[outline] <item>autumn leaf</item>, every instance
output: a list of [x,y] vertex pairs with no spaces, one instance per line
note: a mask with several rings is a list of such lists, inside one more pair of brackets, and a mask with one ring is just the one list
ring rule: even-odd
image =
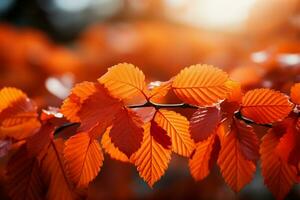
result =
[[192,139],[196,142],[202,141],[206,139],[212,134],[214,133],[221,119],[221,114],[219,109],[215,107],[207,107],[205,108],[199,108],[192,116],[190,120],[190,131]]
[[290,94],[292,102],[294,102],[296,104],[300,105],[300,83],[297,83],[292,86]]
[[118,100],[110,96],[110,95],[106,89],[102,85],[98,84],[96,84],[96,92],[95,92],[91,95],[81,104],[81,108],[78,112],[78,115],[80,119],[81,124],[80,129],[82,131],[91,131],[91,129],[96,128],[103,131],[99,131],[99,135],[100,135],[105,131],[108,126],[110,126],[116,114],[118,113],[122,106],[122,103]]
[[254,162],[246,158],[242,149],[242,145],[244,145],[241,139],[242,135],[238,131],[236,127],[232,127],[229,133],[220,137],[221,141],[221,149],[219,155],[218,162],[219,168],[220,166],[221,173],[225,181],[230,187],[233,191],[238,192],[247,184],[253,179],[256,168]]
[[31,136],[39,129],[40,123],[37,118],[38,117],[37,113],[37,109],[33,102],[28,98],[26,94],[19,90],[15,88],[3,88],[0,92],[0,138],[9,137],[19,140],[21,140]]
[[119,111],[116,115],[113,121],[112,127],[109,133],[112,142],[118,149],[129,157],[135,152],[138,150],[141,145],[141,144],[143,137],[143,123],[140,118],[136,115],[136,113],[130,110],[124,108],[124,109],[119,110]]
[[169,135],[168,137],[166,130],[165,130],[161,127],[153,120],[151,120],[150,124],[150,133],[154,140],[161,145],[166,149],[170,149],[171,147],[171,139]]
[[220,148],[219,137],[215,134],[211,134],[207,139],[200,142],[196,144],[196,148],[194,153],[189,161],[189,168],[192,175],[194,179],[198,181],[202,180],[209,175],[211,169],[214,163],[216,162]]
[[80,117],[79,119],[78,112],[79,112],[84,101],[90,96],[96,92],[96,84],[92,82],[88,82],[86,81],[81,83],[74,85],[76,86],[72,89],[68,98],[64,100],[63,104],[60,111],[63,113],[66,118],[72,122],[80,122]]
[[98,141],[90,137],[88,133],[82,132],[83,133],[78,133],[70,138],[65,142],[64,154],[66,170],[68,176],[73,183],[75,183],[76,187],[86,187],[98,174],[103,163],[103,159],[104,159],[101,148]]
[[54,141],[52,141],[50,145],[47,153],[42,163],[42,173],[47,185],[48,185],[48,190],[46,195],[47,199],[64,200],[70,200],[79,199],[77,192],[74,189],[67,177],[63,162],[63,152],[64,144],[62,139],[57,139]]
[[167,95],[169,91],[170,91],[172,87],[173,79],[170,80],[165,82],[156,81],[149,84],[148,88],[150,91],[148,97],[149,100],[157,102]]
[[262,142],[260,147],[261,161],[262,174],[264,178],[264,183],[278,200],[284,199],[284,198],[288,193],[297,180],[297,172],[295,167],[287,163],[286,161],[282,160],[276,152],[276,146],[279,144],[280,136],[277,132],[275,128],[269,130],[267,134],[263,137]]
[[158,110],[155,116],[154,121],[167,132],[168,136],[171,137],[172,148],[172,152],[173,151],[178,154],[183,156],[188,157],[190,156],[194,149],[195,145],[192,139],[191,138],[189,130],[189,121],[183,116],[173,111],[163,110],[165,109],[162,109]]
[[236,119],[234,119],[233,122],[232,128],[235,128],[237,133],[237,135],[240,145],[240,149],[243,154],[247,160],[251,160],[255,161],[259,159],[259,140],[255,133],[253,128],[249,125],[247,125],[244,121]]
[[111,158],[124,162],[129,162],[129,160],[127,156],[122,152],[113,144],[109,135],[109,134],[111,127],[109,127],[103,135],[101,141],[102,148],[103,148],[105,152],[109,154]]
[[297,119],[290,118],[286,118],[283,123],[285,126],[285,131],[278,144],[276,148],[276,152],[279,157],[290,164],[291,164],[297,167],[300,160],[300,150],[299,152],[300,146],[300,133],[297,129],[296,127]]
[[287,116],[291,112],[292,108],[292,104],[289,102],[288,97],[281,93],[270,89],[256,89],[247,92],[242,99],[242,103],[241,112],[243,116],[248,118],[260,124],[276,122],[281,120]]
[[172,88],[176,95],[183,101],[187,103],[201,106],[205,106],[212,105],[226,98],[230,89],[226,86],[226,82],[228,79],[228,75],[224,72],[219,69],[209,65],[201,65],[197,64],[199,65],[194,65],[184,69],[175,77],[172,86]]
[[25,199],[40,200],[44,199],[46,192],[46,187],[43,181],[41,171],[38,160],[34,156],[30,156],[27,151],[24,144],[10,159],[6,168],[7,168],[6,176],[7,176],[6,186],[8,190],[8,193],[11,198],[15,200],[21,200]]
[[154,138],[153,133],[150,132],[154,129],[150,129],[151,124],[149,123],[144,126],[144,136],[142,144],[140,148],[137,152],[132,155],[131,160],[136,166],[140,176],[148,183],[151,188],[154,184],[154,183],[158,181],[165,172],[167,168],[171,158],[171,153],[172,153],[171,149],[165,148],[158,142]]
[[138,69],[138,68],[131,64],[126,63],[122,63],[112,67],[107,70],[109,71],[97,80],[104,85],[113,96],[122,100],[128,103],[132,101],[135,103],[142,103],[146,101],[146,97],[143,91],[146,86],[145,80],[145,76],[142,71]]
[[242,91],[241,84],[239,82],[231,80],[227,80],[225,84],[230,90],[229,94],[228,92],[227,101],[230,102],[234,102],[241,103],[242,99]]
[[52,124],[48,123],[44,123],[46,124],[43,124],[39,131],[34,135],[27,139],[27,141],[26,146],[29,154],[31,155],[38,156],[38,155],[44,148],[50,144],[51,140],[52,137],[53,139],[53,133],[54,135],[55,128]]

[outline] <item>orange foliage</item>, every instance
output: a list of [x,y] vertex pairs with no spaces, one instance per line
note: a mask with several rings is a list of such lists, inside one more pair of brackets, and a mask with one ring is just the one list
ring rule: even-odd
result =
[[[207,177],[216,162],[225,181],[233,191],[238,192],[253,179],[256,168],[256,162],[261,158],[262,170],[266,185],[278,199],[282,199],[297,181],[297,169],[300,161],[299,108],[292,103],[299,104],[299,88],[297,83],[291,88],[291,103],[285,94],[269,89],[254,89],[243,95],[240,83],[231,80],[226,73],[217,68],[207,65],[194,65],[184,69],[169,81],[147,86],[143,72],[131,64],[123,63],[114,66],[96,82],[83,82],[76,85],[64,101],[60,109],[61,113],[56,109],[45,110],[39,117],[34,103],[21,91],[15,88],[3,88],[0,92],[0,133],[2,141],[10,141],[12,145],[4,145],[8,150],[3,152],[11,151],[12,146],[18,149],[10,159],[7,168],[7,187],[9,195],[14,199],[22,199],[24,194],[32,199],[77,199],[86,197],[85,190],[98,174],[103,164],[104,157],[102,149],[114,159],[135,165],[140,176],[152,187],[166,172],[173,152],[189,159],[189,168],[194,179],[199,181]],[[176,104],[164,104],[158,103],[171,92],[173,92],[184,102]],[[253,124],[272,127],[263,138],[261,145]],[[187,114],[178,110],[188,108],[192,113],[189,121]]]

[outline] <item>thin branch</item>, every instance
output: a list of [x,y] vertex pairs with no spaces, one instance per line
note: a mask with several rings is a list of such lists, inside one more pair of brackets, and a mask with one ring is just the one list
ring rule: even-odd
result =
[[253,124],[266,127],[268,128],[272,128],[272,124],[259,124],[253,121],[242,116],[241,112],[236,112],[235,115],[236,118],[242,120],[247,124]]
[[126,106],[129,108],[137,108],[150,107],[154,107],[155,109],[168,108],[191,108],[198,109],[199,107],[192,105],[184,103],[170,104],[164,104],[156,103],[149,101],[143,104],[133,105]]
[[56,128],[54,132],[54,135],[59,134],[59,133],[67,128],[78,125],[80,125],[80,123],[76,122],[68,122],[70,123],[66,123]]

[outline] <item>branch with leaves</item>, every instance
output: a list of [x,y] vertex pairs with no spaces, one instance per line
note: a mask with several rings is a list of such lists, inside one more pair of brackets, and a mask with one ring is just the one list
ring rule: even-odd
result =
[[[300,83],[296,83],[291,89],[290,97],[280,92],[264,88],[243,92],[240,84],[230,79],[226,73],[219,69],[208,65],[194,65],[184,69],[170,80],[156,85],[146,84],[143,72],[131,64],[123,63],[109,68],[107,73],[94,82],[83,82],[76,85],[64,101],[60,109],[43,110],[38,116],[36,106],[23,92],[15,88],[3,88],[0,92],[0,135],[3,143],[1,151],[16,150],[7,165],[7,190],[12,199],[22,199],[24,195],[34,199],[80,199],[87,195],[84,190],[100,171],[104,160],[103,151],[112,158],[135,165],[141,177],[152,187],[165,173],[168,167],[172,153],[188,158],[190,171],[195,180],[199,181],[208,176],[213,165],[217,164],[225,181],[233,191],[238,192],[253,179],[256,169],[257,161],[261,160],[262,174],[266,185],[277,199],[283,199],[294,184],[299,183],[300,139],[300,122],[298,105],[300,105]],[[252,125],[263,125],[267,129],[261,141]],[[171,104],[167,102],[171,93],[183,103]],[[180,110],[188,109],[194,114],[188,119]]]

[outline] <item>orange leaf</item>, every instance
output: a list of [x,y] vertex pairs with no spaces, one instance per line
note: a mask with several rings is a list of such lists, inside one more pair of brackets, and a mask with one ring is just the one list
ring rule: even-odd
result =
[[148,95],[148,99],[152,101],[156,101],[156,102],[160,100],[161,99],[166,96],[172,87],[173,80],[171,78],[171,80],[164,82],[157,81],[155,82],[150,83],[150,94]]
[[90,96],[94,93],[96,92],[96,84],[92,82],[81,82],[83,83],[76,84],[74,88],[72,89],[70,94],[68,98],[64,100],[63,104],[60,111],[61,111],[68,120],[72,122],[80,122],[80,117],[79,119],[78,113],[81,108],[82,103]]
[[91,95],[82,103],[80,111],[78,113],[79,119],[80,117],[81,123],[80,130],[83,131],[88,131],[93,128],[97,127],[98,130],[101,130],[101,129],[99,129],[99,125],[103,127],[102,128],[102,130],[99,134],[99,135],[106,130],[107,127],[111,125],[112,121],[116,114],[121,108],[122,105],[120,101],[110,96],[108,92],[104,87],[103,85],[97,84],[96,85],[96,92],[95,92]]
[[110,137],[109,134],[111,127],[109,127],[103,135],[101,140],[101,144],[105,152],[109,154],[111,158],[115,159],[120,161],[127,162],[129,161],[128,157],[116,147],[115,146],[112,142]]
[[196,142],[202,141],[206,139],[212,134],[214,133],[221,119],[221,114],[219,109],[215,107],[208,107],[206,108],[199,108],[192,116],[190,120],[190,130],[192,139]]
[[15,139],[20,140],[24,139],[34,134],[40,127],[40,123],[37,118],[38,117],[37,110],[36,106],[30,100],[22,91],[15,88],[3,88],[0,92],[0,137],[2,138],[6,137],[11,137]]
[[297,173],[296,168],[283,160],[277,155],[276,151],[276,147],[279,142],[280,137],[275,129],[270,129],[267,134],[263,137],[262,142],[260,148],[261,158],[261,162],[262,174],[264,178],[264,183],[278,200],[284,199],[284,198],[288,193],[292,187],[296,183]]
[[104,159],[101,148],[97,140],[91,138],[87,132],[83,132],[75,135],[68,139],[65,144],[64,154],[66,170],[69,178],[75,183],[77,187],[85,187],[96,177],[99,172],[101,167],[103,164],[103,159]]
[[113,96],[120,99],[125,101],[127,103],[134,101],[134,103],[141,102],[139,103],[145,102],[146,97],[143,91],[146,85],[145,82],[145,77],[142,71],[138,69],[138,68],[131,64],[126,63],[122,63],[112,67],[108,69],[108,72],[98,79],[99,82],[105,85],[105,86]]
[[236,102],[240,103],[242,100],[242,93],[241,84],[238,82],[231,80],[229,80],[225,83],[226,85],[230,90],[229,95],[228,93],[227,101],[230,102]]
[[233,127],[230,132],[222,137],[220,137],[221,141],[221,149],[219,155],[218,162],[219,168],[220,166],[221,173],[226,182],[230,187],[233,191],[238,192],[247,184],[252,180],[255,172],[256,168],[255,164],[251,161],[247,160],[244,155],[241,148],[241,143],[239,139],[239,135],[235,127]]
[[155,116],[154,121],[167,132],[168,136],[171,137],[172,149],[174,152],[178,154],[183,156],[188,157],[190,156],[194,149],[195,145],[192,139],[191,138],[189,131],[189,121],[183,116],[175,112],[162,109],[158,110]]
[[214,104],[226,98],[230,90],[226,86],[226,82],[228,79],[228,75],[224,72],[219,69],[209,65],[194,65],[184,69],[175,77],[172,87],[176,95],[183,101],[187,103],[196,105],[205,106]]
[[190,171],[192,175],[195,180],[199,181],[203,179],[208,176],[213,165],[213,164],[217,159],[218,154],[220,149],[220,145],[218,136],[215,134],[211,135],[207,139],[196,144],[196,147],[195,152],[192,156],[192,157],[189,161],[189,165]]
[[292,165],[297,166],[300,160],[300,133],[297,129],[296,127],[297,119],[287,118],[286,118],[283,123],[285,127],[285,131],[278,144],[276,148],[276,152],[280,157],[282,159]]
[[143,137],[143,123],[139,117],[132,111],[124,108],[119,111],[116,115],[111,128],[109,135],[111,138],[112,143],[122,152],[126,154],[129,157],[135,152],[138,150],[141,145],[141,144]]
[[291,100],[296,104],[300,105],[300,83],[297,83],[293,85],[291,89],[290,96],[291,96]]
[[45,185],[41,176],[41,171],[38,160],[34,157],[29,156],[27,152],[26,147],[23,145],[10,159],[7,166],[7,181],[6,186],[8,190],[8,193],[11,198],[15,200],[29,199],[36,200],[40,200],[44,199],[46,191]]
[[62,139],[58,139],[56,140],[51,142],[51,144],[45,157],[43,160],[42,165],[43,176],[45,177],[46,182],[48,185],[47,199],[64,200],[71,200],[78,199],[78,196],[67,177],[63,163],[63,149],[64,145]]
[[151,188],[157,180],[158,181],[165,172],[167,168],[171,158],[171,153],[173,152],[169,149],[164,148],[161,144],[156,141],[152,135],[150,127],[150,123],[149,123],[145,125],[144,130],[144,136],[142,144],[140,148],[137,152],[132,155],[131,159],[132,161],[136,166],[139,172],[139,175],[148,183]]
[[242,104],[241,111],[244,116],[256,122],[261,124],[266,123],[270,123],[281,120],[287,116],[291,112],[292,108],[292,104],[288,101],[288,97],[281,93],[270,89],[257,89],[249,91],[245,94],[242,100]]

